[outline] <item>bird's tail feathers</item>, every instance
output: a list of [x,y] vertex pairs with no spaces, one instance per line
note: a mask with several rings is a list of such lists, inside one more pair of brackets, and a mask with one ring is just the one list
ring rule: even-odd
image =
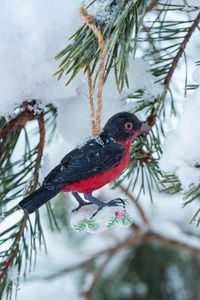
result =
[[49,200],[55,196],[60,190],[50,190],[43,188],[45,187],[41,187],[35,191],[25,198],[19,203],[19,206],[23,209],[26,214],[30,214],[32,213],[44,204]]

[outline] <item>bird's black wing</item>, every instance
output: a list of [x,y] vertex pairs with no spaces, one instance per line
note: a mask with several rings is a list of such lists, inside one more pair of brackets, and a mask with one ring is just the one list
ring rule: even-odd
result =
[[43,185],[45,187],[48,189],[61,189],[65,186],[82,180],[87,179],[96,175],[101,174],[117,166],[121,161],[124,157],[126,150],[124,146],[112,140],[110,140],[105,143],[100,142],[94,139],[87,142],[84,146],[79,149],[75,149],[72,151],[62,159],[60,164],[51,171],[44,180]]
[[77,153],[80,151],[78,150],[80,149],[76,148],[70,152],[65,156],[64,157],[61,161],[61,164],[66,165],[67,165],[67,164],[72,157]]

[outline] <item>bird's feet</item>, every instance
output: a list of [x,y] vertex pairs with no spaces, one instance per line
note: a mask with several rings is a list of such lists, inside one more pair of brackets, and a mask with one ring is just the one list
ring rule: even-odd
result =
[[92,203],[88,201],[84,201],[79,195],[77,192],[72,192],[72,194],[75,198],[79,204],[78,207],[72,210],[72,213],[77,211],[82,207],[87,205],[91,205]]
[[128,214],[126,208],[125,202],[121,198],[114,199],[106,203],[99,200],[94,197],[90,194],[85,194],[85,198],[88,202],[82,200],[78,207],[72,211],[71,220],[71,224],[73,228],[77,231],[100,232],[105,230],[118,223],[120,223],[125,226],[130,226],[132,222],[131,218]]
[[82,207],[87,205],[91,205],[93,203],[87,202],[82,202],[81,204],[79,203],[78,207],[72,210],[72,213],[76,212]]
[[117,198],[110,201],[106,203],[101,201],[96,198],[91,194],[84,194],[85,200],[87,201],[85,201],[81,198],[77,192],[72,192],[73,195],[78,202],[79,204],[77,208],[73,210],[72,209],[72,213],[78,211],[80,208],[84,206],[93,204],[97,206],[98,208],[94,214],[92,215],[91,219],[100,211],[104,208],[107,207],[117,207],[121,206],[121,207],[125,208],[125,203],[121,198]]
[[124,200],[121,199],[121,198],[118,198],[114,199],[110,201],[107,203],[105,203],[106,205],[111,206],[123,206],[121,207],[125,208],[125,204]]
[[107,206],[108,207],[113,207],[120,206],[124,208],[125,210],[125,203],[121,198],[117,198],[115,199],[114,199],[106,203],[101,202],[98,206],[99,206],[99,207],[96,212],[92,215],[91,219],[95,216],[96,216],[97,213]]

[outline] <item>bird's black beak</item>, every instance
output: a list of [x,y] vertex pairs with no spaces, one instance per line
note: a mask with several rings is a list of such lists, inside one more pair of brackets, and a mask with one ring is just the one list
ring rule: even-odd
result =
[[142,125],[140,129],[140,131],[142,131],[149,132],[151,128],[150,126],[145,123],[142,123]]

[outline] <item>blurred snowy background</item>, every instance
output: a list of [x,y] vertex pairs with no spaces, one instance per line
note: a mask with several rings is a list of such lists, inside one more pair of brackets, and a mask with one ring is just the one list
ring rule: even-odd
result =
[[[82,1],[46,0],[6,0],[0,4],[0,37],[1,41],[0,54],[1,59],[0,78],[1,85],[0,94],[0,115],[10,115],[23,100],[32,99],[39,99],[39,104],[32,108],[36,111],[49,103],[53,103],[57,108],[57,127],[50,144],[45,147],[39,181],[41,181],[63,156],[77,145],[82,143],[91,135],[86,77],[80,72],[67,88],[63,77],[59,82],[52,76],[59,64],[53,59],[57,53],[66,46],[67,40],[82,24],[78,11]],[[84,266],[87,270],[75,267],[88,259],[98,252],[112,247],[129,236],[133,229],[123,229],[117,226],[101,234],[78,233],[72,230],[69,224],[70,212],[76,205],[69,195],[62,195],[52,201],[55,214],[61,230],[51,231],[45,207],[40,208],[47,249],[47,253],[42,250],[38,252],[36,267],[24,283],[22,275],[18,284],[18,271],[13,267],[9,272],[9,278],[16,281],[19,300],[66,299],[76,300],[88,298],[82,293],[90,288],[94,278],[94,261],[90,261]],[[91,299],[100,300],[106,299],[200,299],[200,290],[194,278],[199,279],[200,275],[198,268],[200,262],[185,254],[175,257],[175,254],[158,246],[141,246],[136,250],[126,247],[121,249],[107,261],[104,271],[103,279],[99,281],[98,289]],[[192,184],[200,184],[200,169],[192,166],[199,163],[200,142],[200,87],[184,96],[185,70],[184,57],[182,57],[173,76],[173,94],[176,101],[177,116],[170,116],[170,109],[166,110],[167,118],[164,127],[167,138],[163,143],[164,152],[160,164],[162,170],[176,175],[186,191]],[[175,239],[192,247],[200,248],[200,234],[194,223],[188,224],[199,208],[198,200],[182,210],[182,195],[178,194],[173,196],[152,191],[155,202],[151,203],[148,195],[142,195],[139,201],[150,223],[145,225],[142,221],[134,204],[130,204],[129,211],[135,222],[140,225],[144,232],[149,229],[170,239]],[[130,94],[140,89],[144,89],[144,97],[155,98],[161,95],[163,88],[162,83],[156,83],[156,79],[150,71],[149,62],[143,60],[143,48],[139,47],[135,60],[131,59],[129,66],[130,89],[124,89],[120,96],[116,91],[114,73],[111,73],[105,85],[103,96],[103,108],[102,125],[116,112],[134,109],[133,101],[121,101]],[[200,67],[196,67],[195,62],[199,60],[200,46],[199,32],[194,32],[187,50],[187,80],[189,84],[200,84]],[[105,200],[117,197],[124,197],[124,193],[118,188],[112,190],[107,186],[99,191],[95,191],[95,195]],[[162,293],[155,298],[152,288],[161,284],[161,279],[164,285]],[[24,141],[22,136],[15,150],[16,159],[20,155]],[[9,219],[1,223],[1,230],[6,229],[13,220]],[[174,0],[170,2],[184,5],[183,11],[188,11],[184,0]],[[169,15],[168,19],[177,19],[181,16],[172,10]],[[191,6],[200,5],[198,0],[190,0],[186,2]],[[138,118],[145,119],[143,112],[138,112]],[[137,195],[140,186],[136,186],[133,195]],[[101,256],[97,264],[101,265],[105,256]],[[154,12],[150,13],[146,17],[152,20]],[[23,212],[17,212],[14,217],[19,218]],[[37,143],[34,134],[32,144]],[[144,269],[143,278],[140,273],[140,269]],[[30,123],[29,130],[33,130],[34,126]],[[195,16],[196,12],[188,12]],[[149,269],[145,268],[148,261]],[[128,269],[128,263],[133,268]],[[188,269],[193,268],[193,273]],[[185,20],[189,15],[185,14]],[[188,286],[184,283],[188,280]]]

